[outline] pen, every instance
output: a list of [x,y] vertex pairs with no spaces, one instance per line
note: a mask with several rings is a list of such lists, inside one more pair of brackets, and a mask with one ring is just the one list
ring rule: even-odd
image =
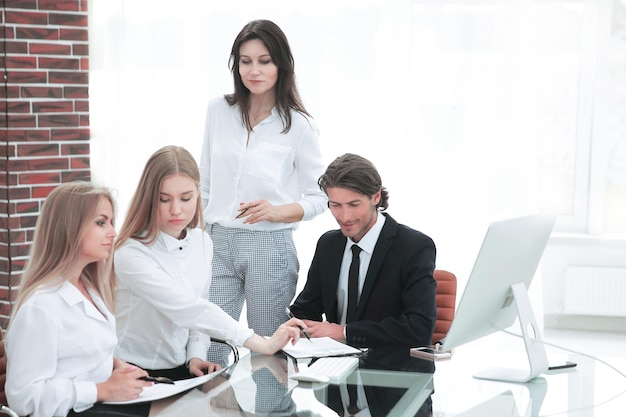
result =
[[[308,340],[312,343],[312,342],[309,335],[308,334],[304,329],[303,327],[298,325],[298,327]],[[286,314],[291,318],[293,318],[295,317],[291,312],[288,306],[285,309]]]
[[236,219],[240,218],[243,215],[248,211],[249,207],[244,209],[234,218]]
[[152,376],[145,376],[138,378],[141,380],[158,383],[171,384],[176,384],[172,380],[166,377],[156,376],[158,377]]

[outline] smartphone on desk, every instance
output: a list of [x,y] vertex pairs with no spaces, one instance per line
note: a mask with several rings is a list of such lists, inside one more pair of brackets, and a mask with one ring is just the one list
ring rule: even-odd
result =
[[443,351],[435,349],[431,347],[426,346],[424,347],[419,347],[411,348],[410,351],[411,356],[420,358],[425,359],[434,360],[432,361],[445,360],[450,359],[452,355],[452,351]]

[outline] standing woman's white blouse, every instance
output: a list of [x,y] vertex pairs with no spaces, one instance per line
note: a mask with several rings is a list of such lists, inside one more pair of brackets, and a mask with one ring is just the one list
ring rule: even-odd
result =
[[116,353],[117,357],[146,369],[169,369],[185,364],[193,357],[205,360],[210,340],[208,334],[242,345],[254,332],[233,319],[216,305],[208,301],[208,294],[211,277],[213,249],[212,241],[206,232],[198,228],[186,230],[186,237],[180,240],[161,232],[152,245],[146,245],[135,239],[129,239],[115,253],[114,258],[116,278],[116,312],[119,343]]
[[7,379],[5,390],[9,406],[19,414],[33,417],[64,416],[72,409],[79,413],[93,406],[97,398],[97,383],[105,382],[113,372],[113,354],[117,341],[115,330],[115,318],[95,292],[89,292],[97,307],[87,300],[74,285],[66,282],[60,286],[37,290],[26,300],[12,320],[6,337],[7,367]]

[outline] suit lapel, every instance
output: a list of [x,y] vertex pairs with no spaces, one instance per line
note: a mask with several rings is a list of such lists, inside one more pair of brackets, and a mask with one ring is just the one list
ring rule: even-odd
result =
[[323,258],[328,260],[323,266],[322,279],[326,281],[326,284],[321,287],[330,289],[325,295],[329,301],[327,305],[331,306],[327,319],[332,322],[338,322],[340,316],[338,312],[337,283],[339,280],[339,275],[347,238],[339,231],[338,231],[328,246],[328,254]]
[[397,233],[397,222],[388,215],[382,213],[386,218],[385,223],[375,246],[366,275],[357,310],[357,319],[361,314],[366,302],[370,295],[376,279],[380,279],[379,272],[396,237]]

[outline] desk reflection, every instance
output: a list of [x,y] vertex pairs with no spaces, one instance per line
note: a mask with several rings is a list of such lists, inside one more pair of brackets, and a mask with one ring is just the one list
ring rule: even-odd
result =
[[[433,362],[412,357],[407,349],[387,349],[371,350],[361,360],[358,368],[338,384],[326,384],[299,382],[289,379],[289,375],[308,365],[309,360],[297,361],[281,354],[271,356],[252,354],[244,356],[226,372],[210,381],[199,389],[194,389],[172,401],[170,405],[159,412],[158,417],[181,416],[273,416],[334,416],[338,415],[375,416],[413,415],[421,417],[429,417],[433,414],[431,405]],[[354,392],[349,386],[356,387],[359,409],[348,411],[350,394]]]
[[[410,387],[404,386],[396,386],[403,373],[409,372],[432,375],[435,369],[434,362],[410,356],[409,349],[383,348],[370,350],[361,360],[358,368],[350,375],[346,379],[345,383],[340,384],[328,385],[326,389],[326,404],[339,415],[371,416],[375,417],[394,415],[401,413],[405,416],[428,417],[432,416],[432,384],[417,390],[416,395],[421,394],[425,397],[413,414],[408,413],[401,401],[409,393]],[[317,397],[324,401],[324,397],[316,390]],[[350,390],[352,385],[352,397],[356,391],[356,398],[353,402]],[[383,376],[388,377],[390,383],[385,383]]]

